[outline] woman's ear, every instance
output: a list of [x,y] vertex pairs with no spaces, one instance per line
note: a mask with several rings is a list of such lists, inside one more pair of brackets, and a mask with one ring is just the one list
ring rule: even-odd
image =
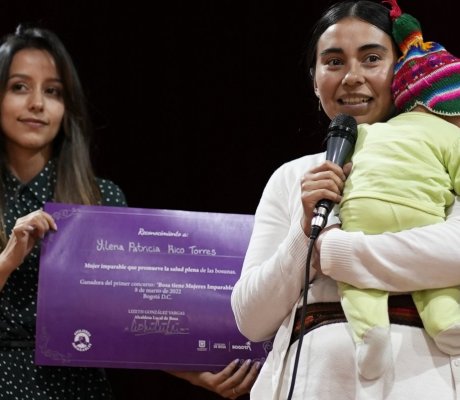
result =
[[320,98],[318,87],[316,83],[316,81],[314,78],[313,82],[314,92],[317,97]]
[[320,97],[319,94],[318,88],[315,77],[315,72],[313,68],[310,68],[309,70],[309,74],[311,79],[313,83],[314,92],[315,94],[318,98]]

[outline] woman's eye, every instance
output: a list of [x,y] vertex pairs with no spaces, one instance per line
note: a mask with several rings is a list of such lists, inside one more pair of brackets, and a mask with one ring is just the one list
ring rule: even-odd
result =
[[379,61],[381,58],[377,55],[369,55],[366,59],[367,62],[369,62],[373,63]]
[[25,84],[18,82],[17,83],[13,83],[11,86],[11,90],[14,92],[26,91],[27,87]]
[[336,59],[331,59],[327,61],[327,65],[332,66],[338,66],[343,64],[341,60],[334,58]]
[[45,93],[54,97],[61,97],[62,93],[62,90],[60,88],[54,87],[50,87],[45,90]]

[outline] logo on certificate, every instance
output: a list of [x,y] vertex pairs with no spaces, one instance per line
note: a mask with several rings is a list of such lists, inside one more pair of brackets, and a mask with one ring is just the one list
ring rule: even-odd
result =
[[90,343],[90,339],[91,335],[90,332],[84,329],[80,329],[74,332],[74,340],[72,344],[73,347],[78,351],[84,352],[90,349],[92,345],[92,343]]
[[245,344],[239,345],[232,345],[231,348],[233,350],[241,350],[252,351],[251,344],[250,340],[249,342],[248,340]]
[[220,343],[217,342],[213,343],[213,349],[226,350],[227,350],[227,344],[225,343]]
[[207,348],[207,344],[206,340],[198,340],[198,344],[197,351],[205,351],[209,350]]

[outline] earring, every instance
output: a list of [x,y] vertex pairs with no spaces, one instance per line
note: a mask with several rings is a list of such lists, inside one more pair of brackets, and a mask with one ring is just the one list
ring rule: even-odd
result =
[[318,111],[321,112],[322,110],[321,104],[321,100],[319,98],[318,103]]

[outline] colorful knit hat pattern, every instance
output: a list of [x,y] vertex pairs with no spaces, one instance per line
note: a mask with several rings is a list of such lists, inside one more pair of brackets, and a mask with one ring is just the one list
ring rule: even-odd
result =
[[402,13],[396,0],[385,1],[391,5],[390,15],[393,21],[393,37],[402,52],[402,56],[395,65],[393,82],[391,87],[395,105],[398,111],[410,111],[418,104],[437,114],[449,116],[455,116],[460,115],[460,59],[456,58],[437,42],[424,42],[419,21],[407,13]]

